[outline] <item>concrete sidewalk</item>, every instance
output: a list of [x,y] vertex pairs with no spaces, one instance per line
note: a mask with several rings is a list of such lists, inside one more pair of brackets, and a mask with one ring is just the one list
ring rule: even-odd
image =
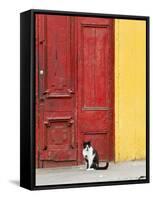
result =
[[141,178],[145,178],[146,174],[146,162],[141,160],[142,161],[132,161],[115,163],[111,162],[108,169],[106,170],[92,170],[88,171],[86,170],[84,165],[79,166],[56,168],[37,169],[36,172],[36,185],[49,185],[60,184],[77,183],[98,182],[110,181],[129,180],[135,180]]

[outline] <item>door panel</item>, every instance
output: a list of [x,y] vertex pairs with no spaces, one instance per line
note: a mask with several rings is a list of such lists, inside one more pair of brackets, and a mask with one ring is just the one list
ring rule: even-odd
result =
[[81,150],[83,141],[91,141],[92,145],[96,148],[100,156],[100,160],[112,160],[114,148],[113,143],[113,75],[114,77],[113,70],[113,20],[111,19],[94,18],[86,17],[77,17],[78,39],[78,134],[80,139],[79,142],[79,161],[82,162],[82,154]]
[[71,79],[72,78],[71,74],[70,59],[70,19],[69,17],[60,16],[52,17],[54,16],[49,17],[48,15],[47,20],[47,49],[46,54],[48,55],[47,64],[48,68],[47,69],[47,75],[46,79],[47,89],[49,89],[45,92],[47,93],[47,98],[53,98],[57,97],[62,98],[62,102],[64,100],[64,96],[61,95],[67,95],[67,97],[71,97],[70,91],[73,90],[73,83]]
[[74,141],[74,125],[73,127],[74,122],[72,119],[72,117],[49,117],[50,115],[50,113],[48,117],[47,116],[45,117],[46,121],[44,121],[45,127],[45,131],[44,144],[45,146],[44,151],[41,152],[40,156],[40,160],[50,160],[59,161],[76,160],[76,153]]
[[38,88],[39,92],[39,104],[40,108],[39,113],[39,162],[39,167],[61,166],[61,162],[73,162],[77,160],[76,136],[75,111],[75,103],[74,74],[73,54],[70,52],[73,50],[73,46],[70,35],[72,27],[72,19],[66,16],[46,15],[40,15],[36,15],[37,21],[36,33],[38,30],[38,45],[37,49],[38,53],[38,62],[39,74],[38,72],[39,86]]
[[82,79],[83,79],[82,100],[82,105],[84,110],[87,109],[97,108],[102,109],[103,106],[108,107],[107,102],[109,98],[108,95],[107,84],[108,86],[108,80],[106,76],[107,74],[107,67],[109,56],[108,51],[108,47],[109,46],[104,43],[108,43],[109,37],[109,30],[106,26],[101,28],[96,26],[86,27],[86,26],[82,28],[82,33],[81,38],[82,48],[83,70]]

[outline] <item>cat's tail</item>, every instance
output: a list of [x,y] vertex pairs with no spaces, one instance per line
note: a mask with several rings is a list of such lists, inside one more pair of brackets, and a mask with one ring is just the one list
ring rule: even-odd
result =
[[98,167],[100,166],[96,167],[96,170],[106,170],[108,168],[109,164],[109,162],[106,162],[106,165],[102,167]]

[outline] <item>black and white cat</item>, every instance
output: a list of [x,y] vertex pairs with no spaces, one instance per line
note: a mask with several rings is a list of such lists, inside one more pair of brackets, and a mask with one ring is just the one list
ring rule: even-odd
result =
[[109,164],[107,161],[106,164],[104,167],[99,167],[99,157],[97,151],[91,146],[91,142],[89,140],[88,142],[84,142],[83,145],[83,156],[86,162],[87,170],[95,169],[96,170],[103,170],[108,168]]

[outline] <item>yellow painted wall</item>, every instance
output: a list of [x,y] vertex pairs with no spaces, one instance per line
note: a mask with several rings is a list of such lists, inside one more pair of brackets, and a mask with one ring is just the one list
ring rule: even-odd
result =
[[138,20],[125,20],[115,20],[115,160],[118,161],[128,160],[143,159],[145,158],[146,130],[146,123],[145,119],[146,107],[145,95],[146,91],[146,83],[145,85],[146,77],[146,22]]

